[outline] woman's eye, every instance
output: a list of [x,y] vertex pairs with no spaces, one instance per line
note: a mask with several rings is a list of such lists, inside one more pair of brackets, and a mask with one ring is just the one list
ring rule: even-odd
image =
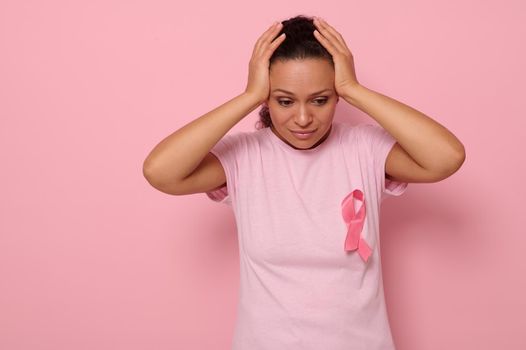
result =
[[[322,105],[326,103],[327,102],[327,98],[321,98],[319,99],[315,99],[315,104],[320,105]],[[278,103],[283,106],[290,106],[292,102],[291,100],[279,100]]]
[[279,100],[278,103],[283,106],[289,106],[289,104],[285,104],[291,102],[290,100]]

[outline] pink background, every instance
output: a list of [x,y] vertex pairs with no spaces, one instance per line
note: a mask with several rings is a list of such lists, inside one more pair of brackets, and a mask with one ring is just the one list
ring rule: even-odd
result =
[[[387,304],[397,349],[525,349],[526,341],[524,330],[526,275],[524,212],[525,138],[525,7],[523,1],[308,1],[221,2],[129,1],[5,1],[0,1],[0,158],[2,162],[0,199],[0,350],[74,349],[228,349],[234,325],[238,283],[238,257],[234,215],[229,207],[212,202],[203,194],[171,197],[152,188],[142,176],[142,163],[150,150],[165,136],[244,91],[253,44],[272,22],[301,14],[322,16],[343,35],[355,58],[357,76],[361,84],[410,105],[438,121],[454,133],[466,146],[467,158],[461,170],[441,183],[411,184],[404,196],[385,200],[382,213],[382,255]],[[371,118],[341,100],[337,112],[337,121],[372,122]],[[257,109],[231,130],[253,130]]]

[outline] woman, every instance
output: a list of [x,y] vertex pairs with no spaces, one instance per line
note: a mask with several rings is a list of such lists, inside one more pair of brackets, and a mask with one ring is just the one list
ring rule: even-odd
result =
[[[204,192],[213,200],[232,205],[237,223],[240,258],[240,291],[233,349],[368,349],[394,349],[384,301],[379,244],[380,203],[387,195],[400,196],[411,182],[435,182],[446,178],[458,170],[465,158],[463,144],[440,124],[409,106],[366,88],[357,81],[352,55],[341,35],[322,19],[297,16],[269,28],[256,42],[249,66],[248,85],[243,93],[181,128],[163,140],[151,151],[144,164],[144,175],[151,185],[163,192],[178,195]],[[340,97],[369,115],[381,125],[333,123],[335,109]],[[264,126],[253,132],[242,132],[226,135],[233,126],[261,104],[260,123]]]

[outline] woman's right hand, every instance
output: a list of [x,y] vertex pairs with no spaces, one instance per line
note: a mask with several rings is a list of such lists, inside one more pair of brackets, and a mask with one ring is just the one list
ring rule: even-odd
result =
[[245,92],[255,97],[261,103],[268,99],[270,90],[269,67],[270,58],[275,50],[283,41],[286,35],[283,33],[275,39],[276,36],[282,28],[282,23],[277,21],[277,24],[273,24],[270,28],[266,30],[256,43],[249,64],[249,73],[247,86]]

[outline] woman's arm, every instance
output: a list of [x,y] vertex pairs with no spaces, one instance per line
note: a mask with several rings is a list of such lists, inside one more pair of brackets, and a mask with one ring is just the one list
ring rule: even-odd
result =
[[[249,75],[246,90],[241,94],[179,129],[161,141],[150,153],[145,160],[143,166],[143,174],[153,187],[166,189],[170,187],[170,193],[178,193],[177,186],[198,168],[211,149],[231,128],[268,98],[270,85],[269,78],[269,60],[275,49],[283,42],[285,34],[276,37],[282,25],[280,22],[276,22],[261,35],[255,44],[249,64]],[[210,167],[204,164],[205,171],[198,174],[200,179],[208,177]],[[185,194],[191,188],[193,192],[197,188],[193,185],[185,187]],[[215,164],[220,164],[218,160]]]
[[[436,121],[415,109],[398,101],[358,84],[351,89],[343,93],[342,97],[349,103],[366,113],[374,119],[397,140],[398,144],[394,147],[386,163],[386,170],[391,169],[391,175],[398,174],[405,179],[417,176],[423,177],[414,181],[416,182],[438,181],[449,176],[459,169],[465,159],[465,150],[463,144],[447,129]],[[420,176],[415,171],[415,165],[423,169]],[[411,165],[411,159],[415,164]]]
[[386,172],[393,178],[408,182],[434,182],[449,176],[461,166],[465,159],[465,150],[461,142],[448,130],[443,126],[429,117],[407,105],[365,87],[358,82],[354,66],[354,58],[341,34],[321,18],[315,18],[314,23],[317,29],[313,34],[323,46],[331,53],[335,66],[335,85],[338,95],[343,97],[347,102],[363,111],[374,119],[398,141],[390,152],[386,161]]
[[161,187],[168,184],[173,185],[189,176],[198,166],[214,145],[237,123],[260,105],[261,101],[252,94],[244,92],[213,110],[192,121],[169,135],[153,148],[143,163],[143,174],[150,184]]

